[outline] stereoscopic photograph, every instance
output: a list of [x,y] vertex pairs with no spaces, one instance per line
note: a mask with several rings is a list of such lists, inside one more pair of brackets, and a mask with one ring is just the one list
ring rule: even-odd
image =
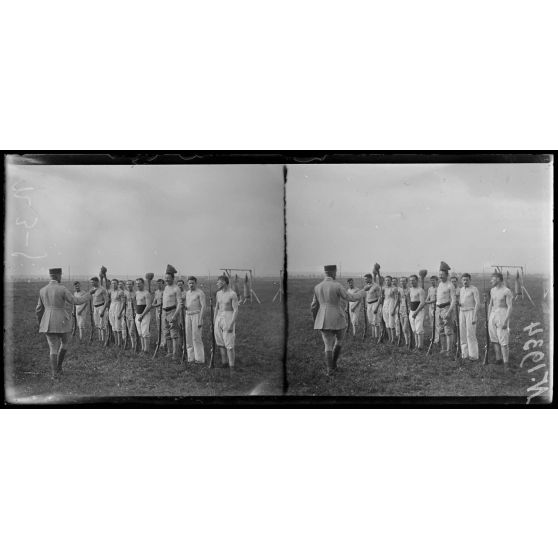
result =
[[511,398],[516,402],[550,402],[552,390],[552,209],[553,160],[525,157],[518,162],[387,164],[302,164],[290,166],[287,187],[288,305],[289,327],[288,358],[289,395],[309,396],[450,397],[481,402],[486,398]]
[[6,401],[15,404],[61,404],[148,397],[207,397],[282,394],[283,387],[284,320],[282,279],[284,262],[283,166],[279,165],[250,165],[156,164],[124,156],[29,156],[9,155],[5,159],[6,211],[4,279],[5,360],[4,381]]
[[220,397],[271,396],[268,404],[319,405],[321,397],[335,404],[345,398],[369,398],[372,406],[394,397],[405,402],[449,398],[459,402],[549,403],[552,397],[553,304],[552,206],[553,156],[479,157],[446,163],[432,157],[344,162],[342,157],[268,157],[266,164],[228,164],[226,157],[208,164],[202,158],[177,155],[74,155],[7,155],[6,160],[6,238],[4,295],[6,400],[12,404],[82,404],[160,398],[170,401],[217,401]]

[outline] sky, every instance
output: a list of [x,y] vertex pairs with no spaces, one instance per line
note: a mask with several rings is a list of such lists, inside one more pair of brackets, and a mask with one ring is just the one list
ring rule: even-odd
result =
[[180,275],[217,273],[221,267],[254,269],[256,276],[278,275],[283,266],[284,248],[283,184],[282,165],[115,165],[99,166],[13,165],[8,160],[6,182],[6,272],[10,275],[46,275],[49,267],[62,267],[65,275],[70,265],[72,275],[96,275],[101,265],[108,267],[108,276],[143,275],[149,271],[161,276],[168,263],[175,265]]
[[289,273],[319,273],[325,264],[336,264],[348,272],[368,272],[377,261],[386,272],[416,272],[420,269],[438,270],[440,261],[444,260],[457,272],[477,272],[493,264],[506,265],[526,265],[529,273],[548,273],[551,266],[552,232],[552,164],[459,164],[363,165],[298,165],[290,167],[287,186],[287,244]]

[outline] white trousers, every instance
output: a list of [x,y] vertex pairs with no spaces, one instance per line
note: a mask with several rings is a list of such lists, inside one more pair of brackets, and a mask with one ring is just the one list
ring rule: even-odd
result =
[[476,324],[473,323],[474,310],[469,310],[463,311],[462,309],[459,315],[460,336],[461,350],[463,358],[470,358],[475,360],[479,358],[479,352],[478,343],[476,335]]
[[192,362],[205,363],[205,358],[204,347],[202,339],[202,328],[199,327],[201,314],[199,312],[194,314],[186,314],[185,319],[185,327],[188,362]]

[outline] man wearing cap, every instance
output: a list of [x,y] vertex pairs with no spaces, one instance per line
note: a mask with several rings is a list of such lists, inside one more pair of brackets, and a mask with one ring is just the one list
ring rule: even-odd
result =
[[109,296],[107,291],[104,286],[100,286],[98,277],[95,276],[90,279],[90,287],[91,285],[94,324],[98,331],[98,337],[101,342],[104,342],[107,334],[108,314],[106,310],[109,303]]
[[422,350],[424,337],[424,328],[425,306],[426,299],[424,290],[418,286],[418,275],[410,275],[411,285],[409,289],[409,309],[410,313],[409,317],[409,321],[412,331],[415,336],[416,346],[418,350]]
[[489,332],[490,340],[493,344],[496,358],[496,364],[504,364],[504,372],[508,372],[509,354],[509,340],[510,334],[509,325],[509,321],[512,309],[513,294],[510,289],[505,286],[502,273],[498,272],[494,272],[491,277],[490,302],[488,308],[489,320]]
[[188,362],[194,362],[198,364],[205,364],[205,355],[202,334],[203,317],[206,305],[206,300],[204,292],[197,287],[197,278],[193,276],[189,276],[187,280],[188,286],[188,290],[182,294],[181,298],[184,309],[184,323],[186,338],[186,343]]
[[79,281],[75,281],[74,286],[75,290],[74,295],[77,298],[83,298],[83,303],[76,306],[76,322],[79,333],[79,338],[81,342],[83,339],[83,335],[85,331],[85,324],[87,323],[89,315],[89,306],[86,299],[87,293],[81,290],[81,285]]
[[239,304],[237,295],[229,285],[229,279],[226,275],[222,275],[217,278],[217,285],[216,302],[214,314],[214,332],[216,343],[219,349],[223,368],[229,368],[232,373],[235,369],[235,326],[238,313]]
[[439,275],[440,281],[436,291],[436,313],[435,318],[439,336],[445,333],[446,339],[446,349],[442,347],[440,353],[449,356],[452,354],[454,325],[453,313],[456,303],[455,289],[452,283],[448,279],[448,273],[450,269],[449,265],[442,261],[440,267]]
[[[177,270],[172,266],[168,264],[165,277],[166,284],[162,294],[162,323],[163,329],[162,334],[162,344],[166,344],[167,348],[167,356],[171,356],[172,360],[176,360],[178,356],[179,336],[179,324],[181,292],[178,286],[174,284],[174,276]],[[169,337],[172,342],[169,345]]]
[[372,288],[370,284],[355,293],[349,293],[339,282],[335,281],[337,265],[325,265],[324,270],[325,276],[323,281],[315,286],[311,309],[314,320],[314,330],[320,330],[324,344],[328,376],[336,368],[347,326],[346,315],[346,307],[347,301],[356,302],[364,298],[364,293]]
[[[359,319],[361,304],[361,299],[355,302],[348,302],[349,316],[352,327],[353,333],[353,338],[356,334],[356,329],[359,324]],[[348,285],[347,292],[351,294],[357,293],[359,291],[354,286],[354,279],[350,278],[346,280]]]
[[471,285],[471,274],[465,273],[461,277],[463,286],[461,287],[459,292],[460,312],[459,316],[460,336],[460,340],[462,357],[474,361],[478,360],[479,356],[478,342],[476,335],[476,327],[478,311],[480,307],[480,296],[477,287]]
[[92,298],[89,292],[82,297],[75,297],[65,286],[61,285],[62,268],[51,268],[49,272],[50,280],[48,284],[40,289],[36,313],[39,325],[39,332],[46,334],[50,352],[50,363],[52,378],[54,379],[56,372],[62,372],[62,366],[67,350],[67,346],[72,328],[72,317],[66,305],[80,305]]
[[145,288],[145,283],[143,278],[140,277],[136,279],[135,304],[135,314],[136,312],[135,324],[140,337],[143,353],[145,354],[149,353],[151,311],[153,297],[150,291]]

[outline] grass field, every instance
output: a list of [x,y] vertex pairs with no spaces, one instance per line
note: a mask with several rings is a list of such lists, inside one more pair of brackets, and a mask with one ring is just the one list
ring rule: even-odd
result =
[[[338,364],[338,370],[330,377],[325,375],[323,344],[319,331],[314,331],[310,308],[314,288],[320,279],[289,279],[288,292],[289,337],[288,349],[289,395],[380,396],[473,396],[517,396],[526,398],[533,393],[526,390],[543,379],[544,369],[527,375],[526,370],[535,365],[530,359],[520,368],[521,359],[530,351],[522,348],[530,336],[522,329],[532,322],[542,322],[545,332],[532,338],[544,340],[543,349],[548,370],[552,364],[549,350],[550,318],[547,301],[543,304],[543,278],[527,278],[525,286],[533,298],[535,307],[525,298],[514,306],[510,327],[511,336],[510,355],[511,373],[504,375],[501,366],[495,365],[493,351],[489,353],[491,365],[483,366],[485,335],[484,309],[477,325],[481,362],[463,364],[460,368],[456,361],[438,354],[427,356],[423,353],[410,352],[404,347],[373,343],[370,336],[363,342],[361,329],[355,338],[347,334]],[[431,325],[428,319],[425,326],[425,342],[430,339]],[[473,283],[482,292],[482,283]]]
[[[96,340],[89,345],[89,328],[84,342],[80,342],[77,335],[72,339],[61,376],[55,383],[50,382],[49,353],[45,335],[39,333],[35,313],[39,290],[46,282],[24,282],[5,285],[5,323],[4,342],[6,395],[9,401],[23,403],[72,402],[94,397],[160,396],[202,396],[247,395],[258,386],[265,382],[261,395],[280,394],[283,364],[284,320],[283,305],[272,299],[278,288],[277,280],[258,279],[255,289],[262,303],[247,303],[240,306],[236,330],[237,371],[232,378],[227,378],[219,368],[211,369],[202,365],[185,365],[173,362],[164,356],[165,350],[161,351],[156,360],[131,352],[118,350],[112,345],[105,349]],[[211,344],[208,311],[205,321],[203,334],[207,363],[209,358]],[[156,347],[156,329],[153,311],[151,324],[152,348]],[[207,279],[204,290],[208,294]],[[216,355],[216,365],[221,359]],[[63,283],[72,290],[69,283]]]

